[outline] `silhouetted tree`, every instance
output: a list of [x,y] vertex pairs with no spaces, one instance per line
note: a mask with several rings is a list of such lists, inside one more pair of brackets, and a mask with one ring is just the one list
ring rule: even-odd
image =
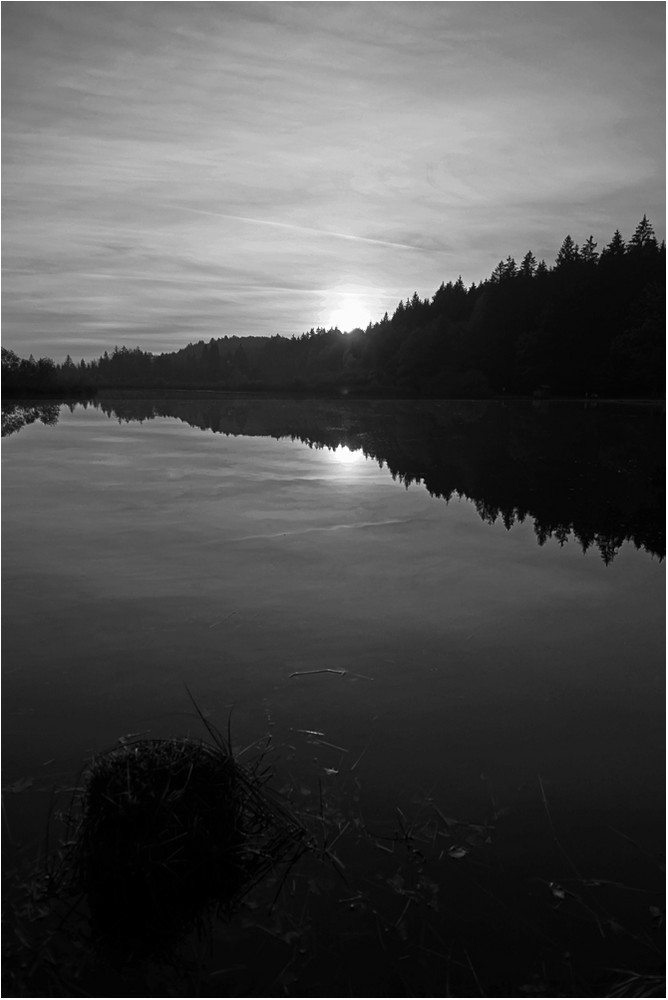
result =
[[631,252],[651,252],[657,250],[657,242],[653,227],[645,214],[637,227],[629,243],[628,250]]
[[601,259],[619,257],[624,254],[626,249],[624,241],[618,228],[616,229],[612,239],[608,245],[604,249],[601,254]]
[[574,242],[570,235],[567,235],[562,244],[555,261],[557,268],[571,265],[577,262],[580,258],[579,248]]
[[527,278],[532,278],[536,272],[537,262],[535,257],[532,251],[528,251],[522,260],[520,267],[520,276]]
[[594,240],[592,235],[590,235],[581,248],[580,255],[583,262],[587,264],[597,264],[599,256],[596,249],[597,244]]

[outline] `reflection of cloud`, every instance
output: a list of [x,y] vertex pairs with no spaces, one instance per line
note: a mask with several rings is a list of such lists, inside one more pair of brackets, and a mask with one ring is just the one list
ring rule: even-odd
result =
[[5,337],[17,351],[47,353],[52,338],[91,339],[94,322],[100,351],[114,345],[114,328],[125,343],[134,329],[141,346],[158,350],[224,333],[258,334],[299,333],[317,322],[313,302],[353,282],[379,303],[379,315],[416,289],[423,297],[460,272],[467,282],[486,277],[501,257],[530,249],[551,261],[568,230],[579,242],[592,232],[602,246],[618,225],[627,237],[645,211],[658,228],[663,216],[664,160],[663,8],[658,5],[569,5],[567,18],[557,4],[417,4],[104,4],[7,4],[3,10],[3,229]]
[[352,529],[360,529],[405,523],[408,519],[385,519],[377,521],[346,523],[327,525],[319,525],[270,533],[248,535],[232,539],[233,542],[242,542],[262,539],[287,537],[315,533],[346,531]]

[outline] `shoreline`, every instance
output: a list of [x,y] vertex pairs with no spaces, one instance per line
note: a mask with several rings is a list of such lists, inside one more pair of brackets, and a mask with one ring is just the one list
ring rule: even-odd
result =
[[66,392],[36,391],[27,387],[3,392],[3,403],[18,403],[24,400],[82,401],[103,398],[127,396],[137,398],[168,398],[173,395],[208,398],[292,399],[296,401],[323,400],[347,402],[367,401],[376,402],[386,401],[445,402],[502,402],[533,403],[537,405],[556,403],[580,403],[593,406],[600,404],[622,404],[666,409],[666,397],[601,396],[529,395],[445,396],[425,396],[408,393],[343,391],[334,389],[293,391],[277,388],[247,389],[232,389],[190,386],[100,386],[85,392],[70,391]]

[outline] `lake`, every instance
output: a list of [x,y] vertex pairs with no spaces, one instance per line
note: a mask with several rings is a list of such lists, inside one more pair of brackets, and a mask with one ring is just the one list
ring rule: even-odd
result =
[[[12,870],[42,843],[53,789],[74,784],[83,762],[127,734],[206,736],[184,686],[207,716],[244,748],[271,735],[276,783],[296,806],[309,810],[323,790],[338,810],[338,849],[350,886],[324,875],[295,876],[292,905],[307,891],[289,936],[248,920],[233,933],[238,956],[254,934],[269,948],[265,982],[249,960],[228,976],[238,995],[333,995],[509,995],[537,975],[562,984],[573,953],[592,983],[610,966],[650,968],[655,957],[645,940],[655,928],[664,840],[664,415],[661,407],[609,403],[302,400],[212,396],[149,398],[128,395],[83,403],[32,401],[3,405],[3,627],[5,839]],[[414,886],[409,881],[417,849],[426,857]],[[349,941],[344,963],[331,941]]]

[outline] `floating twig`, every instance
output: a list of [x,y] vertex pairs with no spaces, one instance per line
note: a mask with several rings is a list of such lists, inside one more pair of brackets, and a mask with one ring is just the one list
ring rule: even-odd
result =
[[648,859],[660,867],[661,866],[657,859],[634,840],[623,832],[613,827],[608,826],[609,830],[629,843]]
[[406,914],[410,905],[412,901],[412,897],[409,897],[400,915],[394,924],[395,928],[398,928]]
[[452,821],[445,817],[444,815],[435,803],[431,803],[434,810],[443,823],[446,829],[446,836],[449,836],[449,830],[451,825],[453,825]]
[[344,669],[330,668],[321,668],[319,669],[304,671],[295,671],[289,674],[289,678],[327,673],[342,676],[347,676],[353,678],[365,679],[371,681],[375,679],[369,676],[350,672]]
[[328,673],[343,676],[348,672],[342,669],[326,668],[319,669],[306,671],[298,671],[292,672],[289,676],[290,678],[300,676]]
[[322,745],[331,748],[335,749],[343,753],[348,753],[349,751],[347,749],[320,739],[316,739],[312,742],[317,745]]
[[371,738],[370,738],[360,754],[350,768],[350,772],[354,771],[367,751],[369,747],[371,742]]
[[344,825],[339,831],[334,839],[329,845],[329,851],[348,828],[350,825],[350,821],[346,821]]
[[477,974],[470,957],[468,951],[464,947],[464,953],[466,956],[469,968],[472,974],[480,995],[482,997],[486,996],[483,989]]

